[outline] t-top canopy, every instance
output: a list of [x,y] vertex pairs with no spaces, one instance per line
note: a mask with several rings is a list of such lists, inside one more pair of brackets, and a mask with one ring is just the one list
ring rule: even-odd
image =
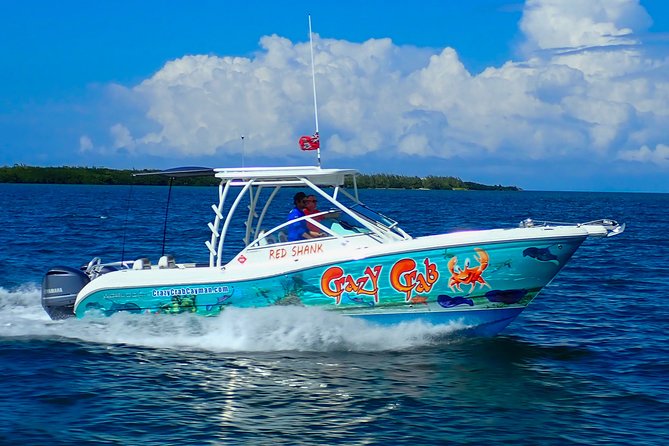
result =
[[321,186],[340,186],[344,184],[344,180],[347,175],[355,175],[359,172],[354,169],[325,169],[314,166],[294,166],[292,167],[260,167],[238,168],[218,168],[214,169],[216,178],[231,180],[240,180],[244,181],[255,180],[260,180],[264,182],[274,182],[278,183],[295,181],[304,178],[316,185]]

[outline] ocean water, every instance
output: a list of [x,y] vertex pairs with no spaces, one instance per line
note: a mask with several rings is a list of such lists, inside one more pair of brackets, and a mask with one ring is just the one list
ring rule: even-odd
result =
[[[145,187],[0,184],[0,444],[287,444],[411,444],[667,444],[669,440],[669,226],[669,194],[629,194],[536,192],[360,191],[364,202],[396,219],[413,236],[459,229],[510,227],[527,217],[567,223],[607,217],[628,223],[626,233],[615,238],[587,240],[567,266],[515,322],[495,338],[463,338],[456,327],[435,327],[418,324],[381,328],[353,319],[305,308],[231,309],[212,319],[183,314],[140,316],[121,314],[105,319],[50,321],[40,306],[40,281],[46,269],[57,264],[79,266],[98,254],[105,260],[146,256],[156,260],[161,252],[167,188]],[[177,187],[172,191],[165,248],[180,260],[207,261],[205,245],[216,188]]]

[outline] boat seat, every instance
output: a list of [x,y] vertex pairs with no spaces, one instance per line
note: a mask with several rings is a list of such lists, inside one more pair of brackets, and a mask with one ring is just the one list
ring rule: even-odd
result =
[[176,263],[174,257],[171,255],[165,255],[161,256],[158,262],[158,267],[161,269],[169,269],[176,268]]
[[266,234],[264,230],[261,230],[258,235],[258,246],[264,246],[268,244],[268,241],[264,234]]
[[133,270],[137,270],[150,269],[151,267],[151,263],[149,259],[147,258],[140,258],[136,260],[135,260],[132,267]]
[[273,234],[271,234],[266,237],[266,239],[268,244],[274,244],[278,242]]
[[265,230],[261,230],[261,231],[258,236],[258,241],[256,246],[261,247],[269,245],[275,244],[277,243],[277,239],[275,235],[277,233],[266,234]]

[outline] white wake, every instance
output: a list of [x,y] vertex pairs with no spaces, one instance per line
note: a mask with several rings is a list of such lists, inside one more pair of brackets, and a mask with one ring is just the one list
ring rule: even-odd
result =
[[156,348],[205,350],[221,352],[234,351],[362,351],[399,350],[447,342],[453,334],[466,327],[457,324],[436,326],[418,322],[407,323],[391,326],[379,326],[362,320],[312,308],[282,306],[250,309],[227,308],[217,317],[205,317],[188,314],[174,315],[139,315],[122,313],[107,317],[51,321],[40,305],[40,288],[34,285],[26,285],[10,291],[0,287],[0,338],[62,338],[104,344],[123,344]]

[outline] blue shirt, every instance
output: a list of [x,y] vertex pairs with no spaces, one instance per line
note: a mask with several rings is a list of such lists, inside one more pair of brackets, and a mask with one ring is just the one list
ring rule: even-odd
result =
[[[288,230],[287,237],[288,241],[296,241],[304,239],[303,234],[308,232],[307,225],[305,219],[287,226]],[[288,214],[288,220],[294,220],[304,216],[305,215],[300,209],[296,207]]]

